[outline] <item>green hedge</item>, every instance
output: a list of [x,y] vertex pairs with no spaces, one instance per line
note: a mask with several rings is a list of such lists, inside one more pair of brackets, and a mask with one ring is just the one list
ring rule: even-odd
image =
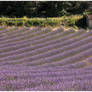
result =
[[0,18],[0,25],[13,26],[29,26],[27,27],[34,26],[56,26],[60,25],[69,26],[73,26],[71,27],[77,26],[76,23],[77,21],[83,18],[83,16],[81,15],[73,15],[71,16],[67,16],[52,18],[29,18],[25,17],[21,18],[6,18],[4,17]]

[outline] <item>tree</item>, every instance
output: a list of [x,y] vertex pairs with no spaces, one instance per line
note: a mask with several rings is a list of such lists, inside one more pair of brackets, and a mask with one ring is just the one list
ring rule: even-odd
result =
[[16,17],[14,16],[18,17],[22,17],[24,16],[31,17],[57,17],[65,15],[77,14],[81,14],[86,10],[88,9],[88,1],[0,1],[0,16],[1,16]]

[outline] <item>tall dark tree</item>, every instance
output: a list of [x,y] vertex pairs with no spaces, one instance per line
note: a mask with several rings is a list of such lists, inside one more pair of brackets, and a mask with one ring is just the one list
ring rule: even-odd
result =
[[22,16],[32,17],[55,17],[62,16],[66,14],[66,15],[69,14],[81,14],[86,10],[88,9],[88,1],[0,1],[0,16],[1,16],[16,17],[14,16],[19,17],[24,17]]

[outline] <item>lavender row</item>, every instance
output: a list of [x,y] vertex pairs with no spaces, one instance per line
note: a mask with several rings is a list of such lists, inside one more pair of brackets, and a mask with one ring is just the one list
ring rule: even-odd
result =
[[[25,62],[23,61],[27,62],[31,62],[29,63],[33,65],[35,64],[39,64],[38,65],[42,63],[43,64],[44,63],[48,63],[49,61],[49,63],[53,62],[57,62],[61,60],[66,58],[71,57],[79,53],[84,52],[87,50],[90,50],[88,49],[92,48],[92,43],[88,43],[90,44],[84,45],[82,46],[75,49],[74,49],[67,51],[64,52],[59,54],[58,53],[52,56],[48,57],[44,57],[40,58],[41,57],[36,58],[34,55],[34,58],[30,57],[24,58],[23,60],[23,58],[19,60],[18,58],[17,62]],[[7,61],[9,60],[7,59],[3,58]],[[2,60],[3,62],[3,59]],[[34,62],[34,60],[35,60],[35,61]]]
[[[39,32],[40,28],[39,30],[37,29],[34,30],[38,30],[38,32],[34,32],[30,34],[31,30],[30,29],[27,31],[23,28],[22,27],[21,31],[17,32],[14,33],[14,35],[8,36],[11,38],[2,39],[5,40],[0,43],[3,44],[7,42],[10,42],[15,41],[21,39],[23,39],[25,33],[26,34],[30,36],[32,36],[38,33]],[[21,34],[18,33],[20,32]],[[21,32],[22,30],[23,32]],[[17,31],[18,31],[18,30],[17,29]],[[24,31],[24,30],[25,30],[26,31]],[[16,39],[16,37],[17,37],[17,38]]]
[[[61,78],[65,79],[68,78],[68,79],[72,77],[83,77],[84,75],[84,77],[88,75],[91,76],[92,76],[92,71],[82,70],[81,72],[81,69],[79,70],[76,69],[76,70],[71,71],[71,69],[69,70],[68,68],[68,71],[62,71],[64,70],[60,71],[55,71],[55,68],[53,72],[53,70],[51,71],[52,70],[48,71],[46,69],[45,73],[44,71],[37,72],[35,69],[36,73],[31,71],[31,70],[26,71],[23,69],[24,70],[19,71],[21,70],[15,71],[17,70],[13,71],[9,71],[3,72],[4,71],[0,72],[1,77],[0,75],[0,80],[2,80],[2,81],[6,79],[8,78],[6,77],[13,77],[22,79],[23,78],[28,78],[26,79],[30,78],[32,78],[30,79],[37,77],[35,78],[39,78],[38,79],[42,77],[45,78],[49,78],[49,79],[53,77],[53,79],[59,78],[63,79]],[[61,76],[63,77],[60,77]]]
[[[30,53],[26,52],[19,54],[16,55],[18,56],[12,55],[14,56],[7,56],[7,60],[9,58],[17,58],[15,57],[19,58],[23,57],[22,58],[26,57],[26,58],[31,56],[31,60],[42,58],[49,57],[57,54],[62,53],[65,51],[66,51],[76,48],[76,45],[78,47],[82,45],[88,44],[88,42],[91,42],[91,38],[90,40],[85,39],[87,40],[82,40],[82,41],[71,44],[67,46],[64,46],[64,47],[51,50],[51,49],[45,52],[41,53],[40,54],[41,50],[39,51],[38,49],[37,53],[39,54],[35,55],[36,51],[28,52]],[[46,49],[45,48],[45,50],[46,50]],[[43,51],[44,51],[44,50],[43,49]]]
[[[1,45],[0,47],[3,47],[4,49],[4,47],[8,49],[9,48],[12,48],[9,46],[14,45],[13,47],[16,47],[21,46],[19,47],[23,46],[22,47],[26,45],[27,47],[28,44],[32,44],[30,42],[30,40],[26,42],[24,40],[24,44],[22,41],[23,44],[19,43],[19,46],[16,42],[17,46],[12,43],[9,45],[8,44],[5,46],[3,45],[4,46]],[[44,44],[43,42],[42,44]],[[8,45],[8,47],[7,46]]]
[[[89,46],[90,44],[92,44],[92,43],[88,43],[91,39],[89,40],[90,39],[82,40],[83,41],[77,42],[77,43],[70,44],[70,46],[65,46],[65,47],[53,50],[49,52],[45,52],[37,55],[38,55],[32,56],[34,54],[34,51],[30,52],[30,53],[25,52],[25,53],[19,54],[18,55],[8,56],[7,57],[1,58],[1,61],[2,59],[7,59],[8,60],[8,59],[15,59],[15,60],[18,59],[19,60],[22,57],[22,60],[23,58],[28,58],[28,57],[32,56],[31,58],[31,60],[41,59],[40,58],[46,58],[46,57],[49,57],[60,53],[60,54],[63,53],[64,51],[67,50],[67,52],[66,52],[67,54],[63,55],[66,56],[68,54],[69,55],[71,52],[69,52],[69,54],[68,54],[68,50],[70,50],[76,48],[77,45],[77,49],[79,46],[83,45],[83,47],[86,47],[87,48],[87,46]],[[85,46],[86,43],[88,43],[87,46]],[[80,52],[82,49],[85,50],[82,48],[81,50],[79,49]],[[36,51],[39,52],[39,51]],[[88,45],[89,44],[89,45]],[[36,53],[36,52],[35,52]]]
[[[6,29],[4,29],[2,30],[7,32],[8,31],[14,30],[14,28],[8,29],[10,28]],[[3,36],[1,35],[6,33],[4,32],[3,32],[1,33],[0,34],[0,38]],[[1,29],[0,31],[1,32]]]
[[[24,33],[25,32],[21,32],[21,34],[17,33],[17,35],[13,35],[7,38],[5,39],[7,40],[2,39],[5,40],[0,43],[3,45],[9,45],[6,43],[10,43],[16,41],[16,42],[19,41],[17,42],[21,41],[25,40],[23,41],[27,40],[28,42],[29,38],[35,38],[33,37],[39,34],[34,33],[33,35],[32,33],[30,34],[31,33],[27,31]],[[41,31],[39,35],[42,33],[44,32],[42,32]],[[30,31],[30,30],[29,29],[29,31]],[[39,30],[38,31],[39,33]],[[16,39],[16,37],[17,37],[17,38]],[[30,40],[31,42],[31,39]]]
[[[57,41],[57,40],[52,41],[52,43],[47,42],[45,45],[44,43],[37,45],[33,47],[26,47],[26,48],[30,48],[30,50],[37,49],[37,48],[40,48],[45,46],[51,44],[52,46],[53,44],[56,45],[57,42],[58,44],[62,44],[62,43],[59,42],[64,40],[64,39],[60,39]],[[79,38],[77,38],[72,41],[73,42],[77,40],[80,38],[81,39],[86,36],[85,35],[79,37]],[[64,41],[63,44],[65,45],[67,43],[69,44],[69,41],[67,40]],[[25,49],[23,48],[24,46],[22,45],[22,48],[21,47],[19,49]],[[18,52],[20,50],[18,50],[18,46],[14,46],[17,47]],[[8,49],[8,47],[5,48],[8,49],[9,51],[11,51]],[[86,35],[87,36],[91,34]],[[14,50],[14,48],[12,48]],[[71,40],[71,39],[68,39]],[[28,46],[28,45],[25,45]],[[2,49],[3,50],[3,48]],[[17,52],[15,51],[15,52]],[[65,44],[64,43],[65,43]],[[15,49],[16,50],[16,49]],[[24,50],[23,50],[24,51]]]
[[[59,72],[57,71],[57,72],[53,72],[52,70],[51,72],[48,71],[43,73],[42,72],[37,74],[37,73],[35,74],[35,73],[30,73],[30,71],[29,72],[19,72],[17,71],[17,74],[16,71],[12,73],[11,72],[6,72],[6,73],[5,72],[0,73],[2,75],[0,76],[0,81],[2,79],[2,81],[6,79],[7,80],[7,77],[14,77],[19,79],[25,79],[25,78],[28,79],[28,78],[31,78],[31,79],[34,78],[34,77],[39,76],[37,78],[38,79],[42,77],[43,78],[46,79],[46,78],[52,79],[53,80],[54,79],[60,78],[60,79],[71,79],[71,78],[75,78],[75,77],[77,78],[77,77],[82,77],[83,78],[83,77],[88,77],[89,76],[89,77],[92,76],[92,71],[89,72],[88,70],[87,72],[84,70],[84,71],[82,71],[80,70],[80,71],[75,70],[75,71],[72,71],[72,72],[68,72],[69,70],[67,72],[63,73],[63,71],[60,71]],[[78,72],[80,72],[78,73]],[[71,75],[73,75],[71,76]],[[54,78],[52,79],[52,78]],[[77,72],[76,71],[77,71]],[[68,81],[68,80],[67,80]]]
[[[9,34],[13,33],[17,34],[17,32],[21,32],[22,31],[17,31],[23,29],[24,31],[23,32],[27,30],[30,30],[30,28],[26,27],[19,28],[15,27],[13,28],[9,28],[13,31],[7,30],[7,27],[6,29],[5,27],[6,31],[4,30],[3,29],[1,33],[11,33]],[[34,27],[36,28],[31,29],[31,32],[35,32],[32,30],[38,30],[38,27]],[[19,30],[12,30],[14,29],[18,29]]]
[[17,29],[19,28],[15,27],[13,28],[9,28],[2,30],[2,32],[0,34],[11,34],[15,33],[16,35],[16,32],[20,32],[17,30],[25,29],[23,28]]
[[[9,29],[14,29],[12,28],[4,28],[6,27],[0,29],[0,33],[4,33],[9,31]],[[13,28],[16,29],[16,27]]]
[[[7,35],[7,37],[2,37],[1,40],[7,41],[7,39],[9,40],[9,39],[12,39],[14,37],[20,36],[20,32],[21,34],[28,33],[25,28],[18,29],[14,30],[12,29],[13,31],[10,30],[10,32],[7,33],[7,32],[4,33],[5,34]],[[3,34],[3,33],[2,33]]]
[[86,59],[79,62],[75,62],[77,63],[67,65],[68,68],[76,68],[74,69],[78,68],[76,69],[80,68],[78,69],[87,67],[92,66],[92,57],[89,57],[87,58]]
[[[70,33],[68,30],[65,34],[59,35],[53,38],[52,39],[58,39],[62,37],[60,36],[64,37],[68,35],[70,36],[67,37],[71,36],[69,34],[73,33],[72,34],[72,37],[75,37],[75,35],[78,36],[81,34],[85,33],[85,31],[80,31],[77,33],[76,31],[76,34],[73,34],[74,32],[72,29]],[[50,41],[51,39],[49,38],[47,39],[41,39],[38,41],[33,41],[32,45],[33,44],[37,44],[42,43],[45,41]],[[68,32],[69,32],[69,33],[68,34]]]
[[[0,34],[2,35],[0,39],[1,41],[2,42],[8,39],[13,39],[10,37],[13,37],[13,33],[14,34],[16,38],[16,34],[21,35],[18,33],[22,31],[26,31],[25,30],[24,28],[18,29],[16,27],[15,31],[14,29],[9,30],[11,29],[8,30],[11,32],[5,33],[7,32]],[[16,32],[17,30],[18,32]],[[3,36],[4,35],[6,36]]]
[[[34,65],[34,64],[47,63],[47,62],[52,62],[53,61],[53,62],[61,59],[68,58],[69,56],[71,56],[71,53],[72,55],[76,55],[76,53],[84,51],[91,48],[92,47],[92,43],[90,44],[85,45],[73,50],[72,50],[49,57],[48,58],[44,57],[44,59],[43,58],[42,59],[38,57],[38,58],[32,58],[32,57],[22,58],[22,59],[18,59],[17,62],[16,59],[14,60],[14,58],[13,59],[12,58],[11,59],[9,58],[9,59],[7,58],[0,59],[1,62],[3,62],[3,61],[11,61],[12,60],[12,61],[16,61],[16,62],[11,62],[11,63],[16,63],[16,62],[20,63],[19,62],[24,62],[25,61],[25,62],[29,62],[30,61],[30,64]],[[33,60],[35,60],[34,62]],[[36,60],[36,59],[38,59]],[[7,62],[6,63],[7,64]],[[33,62],[32,62],[33,61]]]
[[[15,41],[22,42],[18,39],[21,38],[21,41],[23,37],[17,37],[19,38],[15,38],[15,40]],[[33,34],[29,34],[28,36],[27,34],[27,37],[31,37],[32,35]],[[58,35],[63,35],[63,34],[67,32],[64,32]],[[14,39],[11,39],[11,41],[9,39],[10,43],[12,41],[14,41]],[[30,41],[33,41],[35,39],[30,39]],[[53,35],[56,36],[57,36],[57,35]],[[3,43],[4,44],[6,41]],[[47,35],[46,37],[48,37]],[[40,36],[41,36],[41,35],[40,34]],[[53,37],[53,36],[52,35],[52,37]],[[50,36],[50,38],[51,38],[51,37]],[[8,39],[7,38],[7,40],[8,40]],[[29,41],[29,40],[28,39],[28,41]]]
[[[77,40],[75,39],[74,39],[75,41]],[[79,38],[78,37],[78,39],[79,39]]]
[[[9,78],[13,78],[11,77],[15,78],[19,78],[17,79],[21,78],[19,79],[26,78],[24,79],[32,78],[30,79],[34,78],[38,78],[38,79],[42,77],[42,78],[46,79],[47,78],[52,79],[52,76],[54,79],[59,78],[63,79],[61,78],[65,79],[63,78],[68,78],[68,79],[72,77],[81,77],[79,76],[83,77],[84,76],[85,77],[87,75],[92,76],[92,71],[84,70],[80,70],[82,69],[78,70],[77,69],[72,71],[71,72],[71,68],[70,71],[68,68],[68,71],[62,71],[64,70],[60,71],[55,71],[55,70],[53,67],[54,70],[47,71],[47,69],[44,73],[44,71],[37,72],[35,69],[33,73],[31,70],[25,70],[25,67],[24,69],[20,71],[21,70],[17,70],[11,71],[13,70],[9,70],[3,71],[3,69],[1,73],[0,71],[0,79],[1,81],[5,80]],[[63,77],[60,77],[61,76]]]
[[[15,38],[17,40],[18,39],[23,38],[23,36],[19,37],[18,36],[20,36],[19,32],[24,35],[25,34],[26,36],[26,33],[28,37],[29,36],[36,35],[38,33],[42,33],[43,31],[38,28],[35,28],[31,30],[29,29],[27,32],[24,28],[25,31],[21,32],[22,31],[15,32],[15,34],[11,36],[9,36],[11,37],[5,41],[11,41],[15,39],[11,39],[13,36],[13,38],[16,37],[18,37],[17,39]],[[38,32],[34,32],[36,29],[37,31]],[[49,30],[48,28],[47,30]],[[45,29],[44,31],[46,31]],[[40,31],[39,32],[39,30],[40,30]],[[30,35],[30,33],[31,33],[31,34]],[[32,31],[33,31],[33,32],[32,32]]]
[[[64,70],[60,71],[56,70],[55,72],[55,69],[51,71],[52,70],[48,71],[46,69],[45,73],[44,71],[35,72],[37,71],[35,69],[34,72],[30,71],[31,70],[27,71],[26,69],[26,72],[23,68],[23,70],[19,71],[21,70],[15,71],[11,71],[13,72],[9,71],[3,72],[3,70],[0,74],[1,74],[0,79],[4,80],[4,79],[8,77],[11,77],[18,76],[16,77],[21,79],[22,78],[28,78],[26,79],[31,78],[33,78],[37,76],[37,78],[43,77],[44,78],[52,78],[53,76],[53,79],[57,78],[61,78],[65,79],[63,78],[67,79],[65,78],[78,77],[82,77],[87,75],[92,76],[92,71],[82,70],[81,72],[81,69],[79,70],[76,69],[76,70],[71,71],[71,68],[69,71],[69,69],[66,71],[62,71]],[[60,77],[61,76],[63,77]]]
[[[5,47],[9,48],[6,46],[9,46],[9,44],[8,43]],[[10,45],[15,45],[12,43],[11,43]],[[0,47],[4,47],[4,45],[3,46],[1,45]],[[20,47],[20,43],[22,45],[20,42],[19,45]],[[27,46],[27,41],[26,44]],[[62,40],[64,40],[63,38]],[[28,43],[30,43],[29,41]],[[24,42],[25,42],[25,41],[24,40]],[[17,43],[16,42],[16,44],[17,44]],[[24,43],[24,45],[25,45],[25,44]],[[14,47],[15,47],[16,46],[14,46]]]
[[[54,61],[50,62],[52,61],[48,62],[47,61],[41,64],[44,64],[42,66],[46,67],[47,66],[63,66],[68,65],[73,63],[78,62],[86,58],[87,58],[92,55],[92,49],[88,49],[88,50],[82,52],[78,54],[67,58],[58,62],[52,62]],[[41,66],[40,63],[39,65]]]
[[[39,50],[41,51],[41,49],[38,50],[29,52],[32,53],[30,52],[34,53],[29,55],[32,55],[37,54],[35,53],[40,51]],[[9,53],[7,53],[7,54],[9,58],[12,57],[14,58],[15,56],[15,58],[18,57],[18,56],[12,55],[14,56],[9,56]],[[90,38],[85,40],[82,42],[81,40],[82,45],[84,41],[90,42],[91,38],[90,40]],[[5,55],[4,56],[5,58],[6,55],[1,53],[0,57],[1,56]],[[24,57],[28,52],[25,52],[24,55],[25,53]],[[92,43],[88,43],[90,44]],[[49,49],[51,49],[50,47]],[[80,43],[80,45],[81,45],[81,44]],[[65,45],[65,47],[66,47],[66,46]],[[45,49],[46,51],[46,48]],[[44,50],[44,49],[43,48],[43,50]],[[16,52],[15,53],[17,54]],[[18,54],[19,55],[19,52]],[[7,57],[6,56],[6,58],[7,58]],[[22,56],[22,58],[23,58],[23,57]]]
[[[22,85],[23,86],[23,83],[25,85],[25,83],[28,83],[28,84],[26,84],[27,85],[29,84],[30,87],[32,87],[32,84],[35,84],[36,85],[35,87],[39,85],[36,85],[36,84],[39,84],[39,83],[41,84],[42,83],[44,85],[45,85],[44,82],[46,83],[47,82],[47,83],[50,82],[50,83],[56,83],[56,82],[59,82],[59,83],[66,83],[66,82],[71,82],[76,80],[76,81],[80,81],[85,79],[85,80],[91,80],[92,75],[88,75],[88,76],[87,75],[81,78],[78,78],[78,79],[75,77],[73,78],[72,76],[70,76],[71,77],[71,80],[64,77],[64,78],[59,76],[60,79],[57,78],[58,77],[54,78],[54,80],[53,80],[53,77],[51,78],[48,77],[48,78],[42,78],[40,77],[40,79],[38,80],[38,79],[35,79],[34,81],[33,80],[30,80],[30,78],[28,79],[27,77],[26,80],[25,79],[20,79],[15,81],[15,80],[13,81],[13,80],[9,80],[9,81],[7,81],[7,82],[5,81],[6,82],[6,86],[8,86],[9,83],[12,84],[12,87],[15,84],[17,86],[14,87],[19,86],[20,87]],[[2,82],[2,84],[5,82]],[[28,86],[26,86],[27,88]],[[34,85],[33,88],[34,88]],[[65,78],[65,80],[64,79]],[[87,78],[89,78],[87,79]],[[82,79],[80,80],[80,79]],[[20,82],[20,81],[22,81]],[[38,81],[36,82],[36,81]],[[35,84],[35,83],[37,83]],[[30,85],[31,84],[31,86]],[[30,77],[30,76],[29,76]],[[77,83],[77,82],[76,82]],[[31,84],[32,83],[32,84]],[[53,84],[52,84],[53,85]]]

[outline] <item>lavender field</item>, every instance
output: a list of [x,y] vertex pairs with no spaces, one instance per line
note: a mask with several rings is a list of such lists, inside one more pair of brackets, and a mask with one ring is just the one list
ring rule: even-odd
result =
[[0,27],[0,91],[92,91],[92,30],[87,31],[82,29],[77,31],[70,29],[64,30],[64,29],[60,27],[55,30],[52,30],[52,29],[48,27],[43,29],[39,27],[31,28],[26,27],[20,28],[14,27],[16,28],[10,28]]

